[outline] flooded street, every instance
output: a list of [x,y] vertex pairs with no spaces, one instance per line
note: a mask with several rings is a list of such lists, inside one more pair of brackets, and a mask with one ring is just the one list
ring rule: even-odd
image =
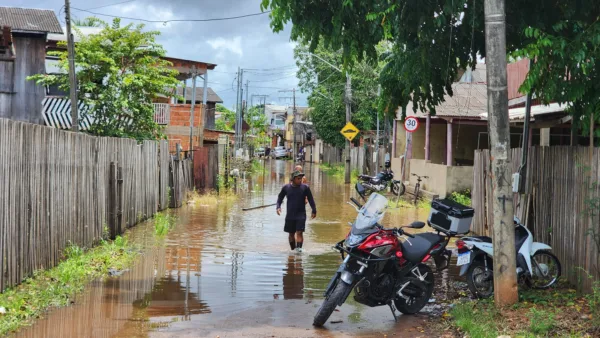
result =
[[[81,293],[72,306],[53,310],[31,327],[21,331],[16,337],[234,337],[246,336],[303,337],[383,336],[420,337],[427,315],[403,316],[396,323],[388,307],[369,308],[356,303],[352,298],[331,316],[324,329],[312,328],[312,319],[322,301],[324,288],[340,263],[340,255],[330,248],[349,232],[348,222],[354,219],[356,212],[346,201],[355,194],[351,186],[344,186],[342,179],[322,174],[316,165],[306,164],[305,171],[317,205],[318,217],[307,222],[304,254],[290,251],[287,236],[283,231],[285,207],[282,215],[277,217],[274,206],[244,212],[243,208],[275,203],[280,187],[289,181],[292,162],[266,160],[265,176],[258,174],[240,184],[240,198],[234,202],[209,205],[186,206],[173,212],[178,218],[177,225],[161,243],[155,243],[151,221],[133,228],[130,240],[145,245],[144,251],[132,269],[121,276],[94,282]],[[388,212],[383,222],[388,227],[405,225],[414,220],[425,220],[428,214],[412,209]],[[449,282],[446,273],[436,276],[436,285]]]

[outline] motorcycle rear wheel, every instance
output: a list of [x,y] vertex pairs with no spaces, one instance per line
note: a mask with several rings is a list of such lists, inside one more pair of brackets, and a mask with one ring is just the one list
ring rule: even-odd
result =
[[324,300],[317,312],[314,318],[313,323],[314,326],[319,327],[323,326],[328,319],[331,315],[344,296],[348,294],[349,289],[353,287],[340,279],[334,290],[331,293],[329,297]]
[[417,313],[429,302],[434,290],[434,276],[430,266],[423,264],[419,264],[419,273],[421,278],[412,274],[408,279],[410,281],[415,280],[406,287],[410,288],[409,292],[416,295],[408,298],[408,300],[400,296],[397,297],[394,301],[396,307],[402,314],[413,314]]

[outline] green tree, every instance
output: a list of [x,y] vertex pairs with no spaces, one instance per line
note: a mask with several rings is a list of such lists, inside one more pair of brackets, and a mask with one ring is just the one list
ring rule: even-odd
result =
[[[322,45],[319,46],[311,53],[321,58],[313,57],[309,52],[309,46],[300,44],[295,49],[296,62],[299,68],[297,73],[300,89],[304,92],[309,93],[308,102],[311,109],[309,116],[319,136],[327,143],[340,147],[344,147],[344,138],[339,131],[346,125],[345,113],[345,91],[346,75],[327,64],[323,60],[339,68],[342,67],[343,60],[339,51],[329,49]],[[356,63],[350,73],[352,80],[352,99],[351,103],[352,115],[351,121],[361,130],[371,130],[375,128],[377,109],[377,95],[378,79],[380,67],[377,63],[371,64],[364,61]]]
[[72,21],[73,25],[79,27],[102,27],[100,23],[97,18],[93,17],[87,17],[83,19],[74,18]]
[[[111,25],[93,17],[89,19],[104,28],[97,34],[85,36],[79,32],[81,40],[75,45],[75,62],[77,70],[78,89],[78,100],[91,108],[87,111],[81,111],[81,117],[91,117],[92,124],[87,132],[95,135],[134,138],[138,140],[162,138],[162,127],[154,122],[154,108],[151,100],[160,95],[169,96],[178,83],[176,78],[177,72],[168,68],[172,64],[160,58],[165,55],[165,49],[154,40],[160,33],[155,31],[143,31],[143,25],[131,25],[121,26],[119,19],[115,19]],[[54,75],[38,74],[29,78],[41,84],[50,85],[58,84],[60,88],[68,92],[69,88],[67,51],[50,53],[60,57],[59,65],[64,74]]]
[[[405,107],[410,100],[415,110],[428,110],[433,114],[446,93],[453,95],[451,86],[462,70],[469,66],[475,66],[477,56],[484,58],[486,54],[485,46],[483,2],[475,0],[446,0],[428,1],[406,0],[393,1],[385,0],[306,1],[279,0],[263,0],[261,6],[263,10],[271,10],[271,26],[275,32],[282,31],[287,21],[292,23],[291,39],[307,44],[313,52],[322,43],[332,50],[339,50],[345,67],[352,68],[355,63],[365,58],[375,60],[380,56],[386,63],[381,72],[380,81],[382,88],[382,108],[386,108],[390,114],[399,106]],[[511,53],[523,49],[530,44],[543,42],[534,36],[525,34],[526,29],[535,28],[548,32],[562,22],[569,22],[568,28],[556,33],[571,42],[578,31],[591,39],[598,38],[593,30],[585,27],[595,26],[600,14],[600,7],[595,0],[566,0],[562,1],[534,0],[514,0],[506,2],[507,51]],[[381,41],[391,42],[392,51],[379,56],[376,48]],[[550,70],[564,77],[564,68],[555,67]],[[553,53],[540,54],[539,58],[553,59]]]
[[256,147],[263,146],[269,142],[269,139],[267,135],[267,119],[264,113],[264,105],[255,105],[257,106],[250,107],[247,112],[245,118],[246,123],[249,125],[250,129],[246,134],[249,143]]
[[221,104],[216,104],[216,112],[221,113],[221,117],[215,121],[216,129],[222,131],[233,131],[234,129],[236,114],[234,111],[230,110]]

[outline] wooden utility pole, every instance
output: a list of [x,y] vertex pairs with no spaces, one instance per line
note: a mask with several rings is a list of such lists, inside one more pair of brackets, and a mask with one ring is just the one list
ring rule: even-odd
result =
[[[351,79],[350,74],[346,71],[346,87],[345,91],[346,115],[346,121],[347,123],[351,121],[351,102],[352,98],[351,87]],[[350,141],[346,138],[345,149],[345,154],[346,158],[345,161],[345,183],[350,183],[351,179],[350,178],[351,174],[350,165]]]
[[204,147],[204,130],[207,122],[208,114],[207,103],[208,81],[208,68],[206,68],[203,78],[203,97],[202,114],[199,127],[199,147],[202,148]]
[[[194,66],[192,72],[192,81],[193,81],[191,98],[190,117],[190,132],[189,149],[190,153],[189,154],[193,162],[194,155],[193,157],[193,139],[194,117],[195,110],[196,92],[196,84],[197,70]],[[185,96],[184,99],[185,101]]]
[[71,130],[77,132],[79,128],[78,122],[77,99],[77,85],[75,63],[74,38],[71,29],[70,1],[71,0],[65,0],[65,16],[67,35],[68,60],[69,70],[70,94],[72,127]]
[[493,214],[494,282],[494,292],[496,305],[501,307],[513,304],[518,301],[518,295],[516,269],[516,261],[513,218],[513,195],[511,189],[511,181],[510,162],[508,157],[510,148],[510,132],[508,112],[506,37],[505,0],[500,0],[484,0],[485,19],[488,109],[489,113],[489,130],[491,149],[491,172],[493,188],[492,201]]

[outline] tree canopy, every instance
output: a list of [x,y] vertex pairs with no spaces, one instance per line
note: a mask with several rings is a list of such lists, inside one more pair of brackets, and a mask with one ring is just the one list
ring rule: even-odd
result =
[[[154,31],[143,31],[144,25],[131,25],[121,26],[119,19],[113,19],[112,26],[96,18],[87,18],[103,27],[102,31],[97,34],[86,36],[77,31],[81,39],[75,46],[75,63],[77,71],[78,91],[78,100],[91,108],[80,112],[80,117],[90,116],[93,123],[87,132],[100,136],[128,137],[140,140],[162,138],[162,127],[155,123],[152,100],[158,96],[171,96],[173,88],[177,87],[176,71],[169,69],[170,63],[160,58],[165,55],[165,49],[154,40],[161,33]],[[39,74],[29,78],[45,85],[57,85],[65,91],[69,91],[68,64],[67,50],[51,53],[59,57],[59,65],[64,73],[56,75]],[[61,45],[66,47],[66,42]]]
[[[398,106],[405,106],[411,99],[415,110],[428,111],[435,115],[435,107],[442,102],[445,93],[453,95],[451,86],[460,70],[476,64],[477,56],[485,59],[484,12],[483,0],[401,0],[397,1],[381,0],[307,1],[284,0],[263,0],[261,6],[262,10],[271,10],[271,25],[274,32],[282,31],[286,23],[292,22],[291,39],[307,44],[313,52],[321,44],[332,50],[339,50],[345,67],[350,68],[365,58],[372,61],[380,57],[386,60],[379,79],[382,86],[382,104],[391,113]],[[559,36],[567,42],[578,36],[586,35],[589,39],[579,39],[576,43],[584,49],[592,47],[582,41],[597,38],[591,26],[596,27],[600,11],[596,0],[515,0],[506,2],[507,52],[512,53],[546,43],[546,52],[552,47],[538,35],[525,34],[526,29],[533,28],[550,34]],[[535,53],[539,65],[529,75],[529,84],[546,85],[541,67],[556,61],[553,53]],[[393,46],[391,52],[378,56],[376,46],[382,41],[390,42]],[[565,75],[564,62],[558,62],[556,67],[550,67],[553,74]],[[564,29],[555,30],[562,24],[567,23]],[[546,90],[535,85],[536,91]]]
[[[319,136],[327,143],[340,147],[344,146],[345,138],[338,132],[346,125],[345,112],[345,91],[346,75],[326,63],[330,63],[338,68],[342,67],[343,59],[338,51],[328,49],[322,45],[318,46],[312,53],[316,57],[309,54],[309,46],[300,44],[295,49],[295,58],[299,68],[297,74],[301,91],[309,93],[308,102],[311,108],[310,117]],[[360,130],[371,130],[375,128],[377,109],[377,81],[380,69],[377,63],[371,64],[364,61],[356,64],[350,72],[352,94],[351,109],[352,113],[351,120]]]
[[234,129],[236,114],[235,112],[227,108],[221,104],[216,104],[216,112],[222,113],[221,114],[220,118],[216,120],[215,125],[216,129],[222,131],[233,131]]

